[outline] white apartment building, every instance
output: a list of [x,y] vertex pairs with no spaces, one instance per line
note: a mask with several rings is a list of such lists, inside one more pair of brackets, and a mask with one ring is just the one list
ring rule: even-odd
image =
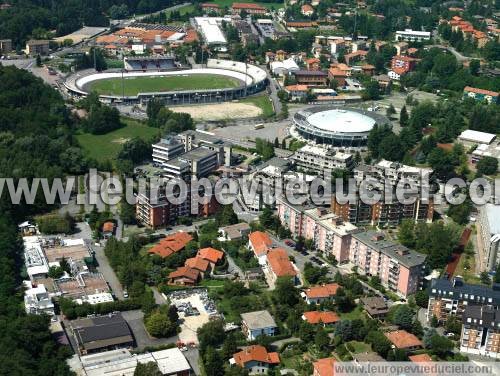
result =
[[331,149],[313,145],[305,145],[292,155],[292,159],[296,165],[302,168],[318,171],[323,171],[327,169],[333,170],[338,169],[351,170],[354,166],[354,160],[352,154],[340,152]]
[[500,311],[489,306],[473,305],[475,306],[468,306],[465,310],[462,319],[462,326],[460,342],[460,352],[477,355],[485,356],[496,359],[500,359]]
[[478,236],[479,252],[480,270],[488,270],[486,271],[494,270],[500,260],[500,205],[496,205],[488,203],[488,204],[479,207],[478,226]]

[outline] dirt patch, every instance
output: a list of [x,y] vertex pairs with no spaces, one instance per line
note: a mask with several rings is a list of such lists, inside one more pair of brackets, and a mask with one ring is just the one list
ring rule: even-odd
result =
[[252,104],[244,103],[216,103],[218,104],[213,104],[190,106],[180,106],[170,107],[170,111],[188,113],[196,120],[222,120],[240,118],[251,118],[260,116],[262,114],[262,110],[258,107]]
[[128,138],[125,138],[121,137],[122,138],[113,139],[111,142],[119,144],[124,144],[131,139]]

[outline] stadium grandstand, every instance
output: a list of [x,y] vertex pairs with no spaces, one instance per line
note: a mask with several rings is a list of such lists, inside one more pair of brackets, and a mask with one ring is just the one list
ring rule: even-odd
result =
[[176,26],[159,24],[155,24],[143,23],[135,22],[127,26],[127,28],[132,29],[137,29],[145,31],[152,30],[166,31],[181,32],[185,32],[184,28],[180,26]]
[[236,87],[226,87],[206,89],[186,90],[173,90],[157,92],[150,92],[146,89],[134,95],[100,95],[101,101],[109,103],[118,102],[133,104],[144,104],[152,98],[161,99],[166,105],[184,105],[200,103],[214,103],[234,100],[254,94],[265,89],[268,83],[266,71],[257,66],[236,61],[213,59],[209,59],[205,68],[167,70],[163,71],[156,68],[144,71],[143,69],[126,71],[113,70],[97,73],[93,70],[81,71],[69,76],[64,83],[65,88],[69,95],[77,98],[87,96],[96,80],[122,79],[123,80],[145,77],[184,77],[188,80],[196,80],[196,75],[204,75],[225,76],[241,83]]
[[174,57],[173,56],[169,56],[157,55],[159,56],[131,57],[124,57],[124,69],[127,71],[165,71],[172,70],[177,68]]

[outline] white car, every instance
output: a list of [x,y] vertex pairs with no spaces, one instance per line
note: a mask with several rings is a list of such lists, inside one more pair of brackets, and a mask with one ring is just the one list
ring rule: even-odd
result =
[[123,292],[123,296],[126,300],[129,296],[128,293],[125,289]]

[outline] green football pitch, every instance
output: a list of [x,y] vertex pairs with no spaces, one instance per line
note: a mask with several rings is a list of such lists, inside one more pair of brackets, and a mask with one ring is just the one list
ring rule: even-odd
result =
[[[191,74],[192,75],[156,76],[131,77],[123,79],[123,91],[125,96],[134,96],[140,93],[173,91],[214,89],[233,88],[237,87],[242,83],[234,78],[226,76],[213,74]],[[94,91],[101,95],[122,95],[122,78],[111,78],[96,81],[89,84],[88,91]]]

